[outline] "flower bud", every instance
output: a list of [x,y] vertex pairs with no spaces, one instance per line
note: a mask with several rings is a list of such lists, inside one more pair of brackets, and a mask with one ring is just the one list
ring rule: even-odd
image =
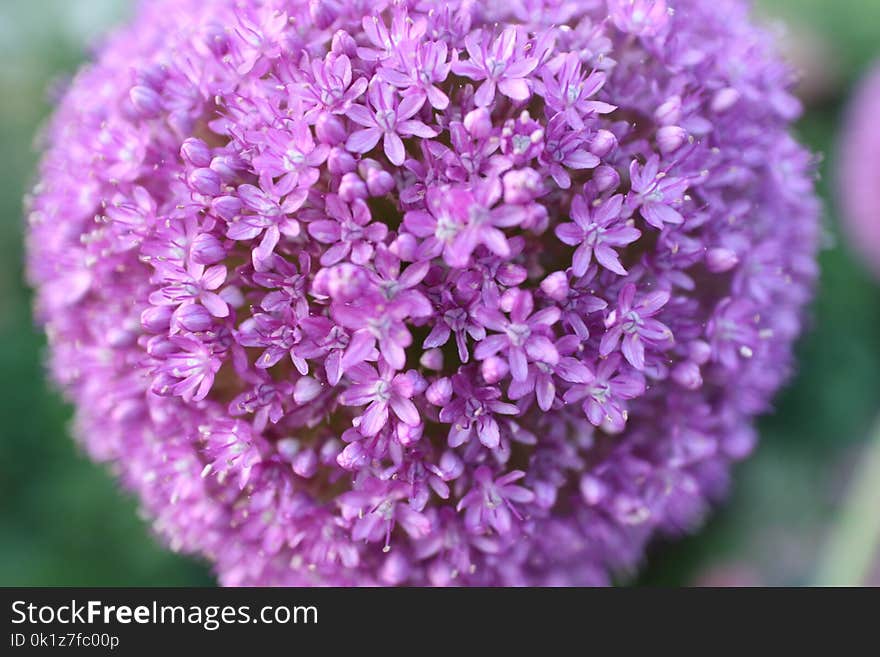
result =
[[539,195],[541,190],[541,178],[537,171],[533,169],[521,169],[508,172],[503,177],[504,197],[504,202],[511,204],[524,204],[529,202]]
[[395,434],[397,439],[401,445],[408,446],[412,445],[420,439],[423,433],[423,425],[411,426],[403,423],[399,423],[396,425]]
[[681,118],[682,101],[680,96],[675,95],[663,102],[654,112],[654,120],[661,126],[670,126],[679,122]]
[[672,125],[662,127],[657,131],[656,138],[660,152],[665,154],[673,152],[682,146],[687,139],[687,132],[679,126]]
[[541,282],[540,287],[543,292],[556,301],[564,301],[567,297],[569,293],[569,288],[568,279],[565,273],[561,271],[557,271],[550,274]]
[[699,367],[697,364],[691,361],[685,361],[676,365],[672,372],[672,377],[674,381],[683,387],[689,390],[697,390],[702,384],[702,379]]
[[347,133],[341,120],[332,114],[324,112],[319,117],[315,125],[315,133],[318,140],[322,143],[333,146],[340,144],[346,139]]
[[614,168],[607,166],[600,166],[594,170],[593,174],[592,181],[595,186],[598,193],[600,193],[617,188],[620,184],[620,176]]
[[734,88],[726,87],[716,92],[711,101],[711,111],[718,113],[723,113],[735,105],[740,98],[740,92]]
[[615,135],[607,129],[599,129],[590,141],[589,148],[590,152],[600,158],[606,157],[609,154],[617,147],[618,141]]
[[295,402],[300,405],[306,404],[319,396],[322,390],[322,385],[315,379],[307,376],[298,379],[294,387],[293,397]]
[[720,273],[728,271],[736,266],[739,261],[737,254],[733,250],[725,248],[712,248],[707,251],[706,258],[706,265],[709,270],[714,273]]
[[425,393],[428,402],[436,406],[443,406],[449,403],[452,397],[452,384],[448,377],[443,377],[430,384]]
[[216,196],[220,194],[222,182],[220,176],[216,172],[209,168],[199,168],[192,171],[188,177],[189,185],[197,192],[206,196]]
[[345,30],[339,29],[334,34],[331,43],[331,51],[336,54],[343,54],[351,58],[357,57],[357,43],[353,37]]
[[213,318],[210,312],[203,306],[199,304],[191,304],[180,307],[174,314],[173,321],[188,332],[199,332],[209,330],[213,323]]
[[211,151],[205,142],[200,139],[191,137],[185,140],[182,144],[180,150],[181,157],[188,163],[195,167],[208,167],[211,161]]
[[218,173],[224,179],[230,181],[235,179],[240,174],[238,173],[247,167],[242,159],[236,155],[222,154],[211,159],[210,168]]
[[335,175],[340,175],[354,171],[357,167],[357,162],[351,153],[341,148],[335,147],[329,152],[327,163],[328,170]]
[[601,479],[589,474],[585,474],[580,478],[579,488],[584,501],[591,506],[595,506],[601,503],[605,498],[607,494],[607,486]]
[[170,324],[173,308],[169,306],[150,306],[141,313],[141,323],[147,332],[160,334],[167,331]]
[[361,178],[366,181],[369,194],[374,197],[386,195],[394,189],[395,185],[393,177],[376,160],[369,158],[365,158],[359,164],[357,170]]
[[509,368],[507,361],[495,356],[484,359],[481,365],[481,372],[487,383],[492,384],[496,383],[501,380],[507,375]]
[[233,220],[241,211],[241,202],[239,198],[235,196],[227,195],[213,198],[211,202],[211,208],[214,213],[221,218],[227,221]]
[[161,112],[161,98],[155,90],[149,87],[139,85],[132,88],[129,94],[132,104],[139,115],[145,118],[154,118]]
[[420,365],[428,370],[438,371],[442,370],[444,360],[442,351],[437,348],[433,348],[425,351],[420,358]]
[[366,185],[362,179],[354,172],[350,172],[343,175],[342,179],[339,186],[339,197],[348,202],[351,202],[357,199],[364,199],[368,198],[368,190]]
[[485,139],[490,135],[493,127],[489,111],[485,107],[480,107],[469,112],[464,119],[464,125],[469,134],[476,139]]
[[712,349],[708,343],[702,340],[693,340],[688,345],[689,358],[698,365],[703,365],[709,361],[712,353]]
[[298,452],[292,459],[291,465],[294,472],[301,477],[306,478],[310,478],[314,476],[317,470],[318,464],[318,460],[317,455],[313,449],[306,449]]
[[226,257],[226,252],[221,241],[215,235],[208,233],[199,233],[193,240],[190,246],[190,254],[194,262],[204,265],[211,265],[219,262]]

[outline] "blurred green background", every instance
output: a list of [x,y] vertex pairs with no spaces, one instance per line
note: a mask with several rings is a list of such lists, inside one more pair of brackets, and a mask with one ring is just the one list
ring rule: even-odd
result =
[[[849,497],[851,473],[859,462],[880,406],[880,288],[851,256],[839,232],[833,199],[834,138],[843,109],[854,85],[880,51],[880,0],[760,0],[757,4],[765,21],[788,24],[785,40],[791,57],[806,75],[800,91],[808,110],[797,129],[802,140],[824,156],[820,190],[826,202],[827,247],[821,257],[822,277],[809,332],[799,344],[799,370],[795,381],[777,400],[777,411],[760,422],[762,441],[754,457],[737,468],[732,496],[693,538],[656,544],[637,583],[670,585],[711,584],[799,585],[813,582]],[[34,136],[50,111],[47,89],[73,71],[87,55],[88,44],[130,11],[129,0],[2,0],[0,8],[0,306],[0,585],[168,585],[206,585],[214,582],[205,565],[164,551],[138,516],[134,501],[120,492],[106,470],[89,462],[68,435],[70,411],[44,380],[41,360],[45,342],[32,325],[29,293],[22,281],[22,195],[31,182],[36,160]],[[880,513],[880,494],[871,508]]]

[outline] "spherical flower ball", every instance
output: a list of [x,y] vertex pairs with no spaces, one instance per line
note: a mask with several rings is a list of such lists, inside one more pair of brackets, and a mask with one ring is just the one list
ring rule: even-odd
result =
[[861,83],[848,110],[838,151],[838,186],[844,228],[848,234],[852,248],[862,257],[864,263],[876,276],[880,278],[880,121],[880,64]]
[[724,488],[730,463],[747,455],[754,441],[752,422],[791,372],[791,350],[816,273],[817,217],[812,157],[788,136],[799,106],[788,92],[792,77],[741,0],[530,0],[441,2],[432,0],[163,0],[144,3],[130,27],[112,36],[71,83],[45,136],[46,153],[30,206],[29,270],[48,337],[51,373],[75,405],[77,434],[93,458],[110,463],[172,549],[205,556],[226,585],[457,585],[600,584],[637,564],[650,537],[690,529]]

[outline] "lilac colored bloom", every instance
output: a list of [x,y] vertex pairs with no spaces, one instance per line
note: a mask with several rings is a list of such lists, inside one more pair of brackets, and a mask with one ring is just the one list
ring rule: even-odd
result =
[[[70,86],[49,129],[39,183],[29,201],[28,264],[39,319],[50,338],[50,373],[76,406],[76,429],[93,458],[112,463],[170,547],[210,559],[223,585],[597,585],[636,565],[653,535],[692,527],[723,490],[730,464],[746,455],[756,440],[752,425],[791,371],[791,351],[816,274],[818,207],[812,188],[813,159],[787,135],[797,109],[786,70],[740,0],[598,0],[594,2],[365,2],[287,0],[160,0],[144,2],[132,26],[113,35]],[[848,178],[862,186],[849,196],[868,218],[871,167],[862,149]]]
[[202,432],[205,437],[204,453],[208,462],[202,472],[203,477],[210,475],[216,476],[221,483],[230,475],[235,477],[239,488],[243,488],[250,479],[253,469],[261,463],[263,459],[258,441],[254,439],[249,427],[240,421],[222,420],[215,426],[203,428]]
[[220,359],[215,356],[213,344],[205,343],[188,336],[172,336],[166,340],[158,341],[152,345],[151,355],[161,355],[161,363],[151,372],[154,376],[151,388],[158,395],[177,395],[188,401],[199,401],[205,398],[213,385],[215,376],[221,365]]
[[413,136],[428,138],[436,136],[437,131],[419,120],[412,118],[421,108],[425,100],[424,96],[414,95],[403,96],[398,103],[393,87],[374,78],[368,90],[370,105],[369,109],[361,105],[354,105],[345,113],[350,119],[365,128],[353,132],[346,143],[346,148],[356,153],[365,153],[371,151],[382,138],[383,150],[391,163],[398,166],[404,163],[405,151],[401,136]]
[[602,101],[590,100],[605,84],[606,76],[603,72],[594,70],[584,77],[579,56],[575,52],[559,56],[557,60],[548,63],[544,77],[545,99],[547,103],[558,115],[562,116],[572,129],[579,131],[584,128],[584,116],[594,112],[599,113],[608,113],[613,111],[616,107]]
[[326,211],[329,219],[312,222],[308,225],[309,234],[321,243],[332,245],[321,257],[321,264],[325,266],[333,265],[350,255],[354,264],[367,264],[373,253],[373,244],[381,242],[387,234],[387,227],[380,223],[370,223],[371,218],[369,209],[363,201],[357,199],[350,204],[343,202],[338,195],[330,194],[325,200]]
[[569,189],[571,185],[571,171],[594,168],[599,164],[600,159],[587,148],[583,135],[577,131],[571,130],[563,116],[557,115],[548,122],[544,147],[540,159],[541,164],[547,167],[548,172],[558,187],[565,189]]
[[260,154],[253,157],[253,164],[265,174],[275,178],[280,177],[279,186],[292,189],[298,186],[309,187],[319,178],[318,166],[325,161],[330,148],[325,144],[315,144],[311,131],[304,120],[291,122],[290,126],[282,130],[268,129],[262,138],[263,145]]
[[340,403],[349,406],[367,406],[363,415],[358,418],[360,432],[366,437],[374,436],[388,423],[389,407],[401,422],[411,426],[418,426],[421,420],[418,410],[411,400],[419,388],[418,373],[411,370],[403,374],[394,374],[394,370],[383,362],[379,373],[371,366],[363,363],[346,372],[353,384],[340,395]]
[[594,377],[583,365],[578,369],[574,369],[563,378],[574,384],[565,394],[565,402],[570,403],[583,399],[583,410],[590,422],[597,426],[607,425],[610,431],[617,432],[623,429],[627,421],[626,401],[640,396],[645,390],[645,379],[636,372],[630,371],[623,365],[619,354],[615,354],[601,361]]
[[660,352],[671,345],[673,340],[672,331],[665,325],[653,318],[669,302],[670,294],[664,290],[646,293],[637,302],[635,297],[637,287],[630,282],[622,288],[618,297],[617,307],[608,314],[605,321],[606,331],[600,343],[599,352],[601,356],[605,357],[614,352],[619,344],[623,355],[630,364],[639,371],[645,368],[645,347],[649,346]]
[[282,200],[252,184],[242,184],[237,191],[242,206],[256,213],[244,216],[229,225],[226,236],[234,240],[251,240],[262,235],[262,239],[252,253],[255,266],[259,268],[270,257],[282,234],[288,237],[296,237],[300,231],[299,222],[291,216],[305,201],[305,194],[291,194]]
[[688,181],[682,178],[668,177],[666,172],[658,170],[660,161],[658,155],[652,155],[644,167],[634,160],[631,164],[629,170],[633,193],[631,197],[635,205],[639,205],[642,216],[649,225],[661,230],[666,223],[676,225],[682,223],[684,219],[680,212],[673,206],[678,205],[683,201],[683,196],[689,185]]
[[[462,372],[452,377],[450,392],[454,397],[451,402],[447,399],[440,398],[442,408],[439,415],[439,419],[450,426],[448,439],[450,447],[459,447],[475,437],[481,444],[490,449],[498,448],[501,436],[498,416],[515,415],[519,412],[514,405],[501,401],[501,390],[493,386],[476,387],[467,375]],[[445,381],[441,379],[436,384],[441,384]]]
[[849,109],[839,149],[838,191],[845,221],[844,226],[850,234],[852,247],[861,254],[865,263],[876,276],[880,278],[880,130],[877,125],[877,117],[880,110],[880,66],[876,66],[862,83]]
[[499,35],[493,38],[489,30],[477,31],[466,37],[464,42],[469,58],[455,62],[452,67],[453,72],[476,81],[483,80],[474,97],[477,107],[487,107],[493,102],[497,88],[502,94],[515,101],[524,101],[528,99],[531,92],[527,81],[529,74],[533,72],[539,63],[535,56],[526,56],[523,46],[522,30],[518,27],[511,26],[505,28]]
[[524,520],[516,508],[516,503],[527,504],[533,501],[535,496],[529,489],[512,484],[525,476],[525,472],[514,470],[493,481],[491,469],[481,465],[474,473],[475,486],[459,501],[458,510],[465,510],[465,527],[474,533],[485,533],[490,528],[495,532],[503,535],[509,533],[514,522]]
[[533,296],[529,293],[521,290],[511,290],[506,299],[502,298],[502,306],[509,306],[509,320],[497,308],[485,307],[478,309],[477,319],[486,329],[499,332],[483,338],[475,351],[475,358],[481,361],[502,351],[508,360],[513,382],[524,381],[528,374],[529,362],[542,362],[554,366],[558,361],[558,352],[548,336],[550,327],[558,321],[561,313],[557,307],[550,306],[534,312]]
[[[580,361],[570,355],[578,350],[579,339],[577,335],[569,334],[557,341],[553,346],[557,356],[536,361],[532,367],[528,368],[525,378],[519,380],[513,379],[507,392],[511,399],[518,400],[531,397],[532,393],[539,408],[543,411],[549,411],[557,398],[556,391],[556,382],[560,377],[571,383],[574,371],[584,373],[588,371]],[[504,375],[495,378],[500,380]],[[590,374],[585,374],[588,379]]]
[[[425,18],[401,12],[397,12],[392,15],[389,29],[382,17],[376,14],[364,16],[361,22],[364,37],[375,48],[365,47],[360,47],[356,50],[358,55],[364,62],[377,61],[383,62],[398,54],[398,50],[402,47],[414,47],[427,30],[427,22]],[[352,30],[353,34],[357,34],[358,30]]]
[[485,327],[472,316],[472,311],[479,307],[472,299],[463,304],[456,303],[451,293],[447,292],[442,297],[439,312],[440,320],[435,322],[431,332],[425,339],[423,347],[429,349],[445,345],[453,332],[458,356],[462,363],[467,363],[469,359],[468,337],[476,341],[482,340],[486,334]]
[[654,36],[666,27],[670,19],[671,11],[675,5],[669,6],[666,0],[609,0],[609,7],[610,15],[616,26],[624,32],[638,36],[643,36],[647,37]]
[[[351,107],[352,103],[363,95],[367,88],[368,80],[364,77],[359,77],[353,81],[353,74],[350,60],[345,54],[329,53],[326,58],[313,60],[311,68],[303,72],[309,81],[299,85],[303,101],[312,105],[315,113],[322,110],[337,114],[343,114]],[[305,116],[309,116],[311,110],[307,110]]]
[[[320,271],[315,282],[315,288],[320,291],[327,290],[332,301],[331,314],[338,324],[353,332],[351,341],[343,358],[343,366],[358,364],[369,358],[373,346],[378,346],[382,358],[395,369],[402,369],[406,359],[405,349],[410,346],[412,339],[405,320],[428,317],[431,312],[429,300],[420,292],[406,289],[404,285],[398,292],[388,294],[388,290],[370,280],[365,270],[348,264],[343,264]],[[359,281],[357,275],[364,275]]]
[[521,210],[515,206],[508,205],[492,208],[501,198],[502,190],[500,181],[493,176],[472,189],[457,187],[439,187],[429,190],[426,199],[427,211],[419,210],[407,213],[404,218],[406,226],[414,236],[426,238],[419,253],[419,257],[435,257],[441,253],[447,264],[455,268],[468,262],[474,250],[482,244],[493,253],[501,257],[509,256],[510,248],[502,228],[515,225],[521,217]]
[[573,199],[571,209],[572,223],[565,223],[557,225],[555,233],[561,241],[569,245],[577,247],[572,260],[572,271],[575,276],[581,277],[585,275],[594,255],[599,263],[610,271],[623,276],[628,274],[620,262],[618,254],[613,247],[623,247],[638,239],[642,233],[630,224],[617,221],[621,213],[623,201],[622,195],[615,195],[601,202],[597,207],[589,208],[585,199],[579,195]]
[[399,63],[390,58],[384,61],[378,74],[383,81],[405,90],[407,94],[423,100],[427,100],[434,109],[445,110],[449,104],[449,98],[439,87],[446,79],[452,66],[448,59],[448,46],[443,42],[426,42],[415,47],[402,50],[399,54]]
[[214,291],[222,285],[227,276],[227,268],[222,265],[215,265],[207,268],[200,264],[193,264],[186,269],[171,264],[161,268],[161,280],[164,284],[162,288],[150,296],[150,302],[157,306],[166,305],[178,306],[178,310],[183,310],[187,307],[180,305],[190,302],[200,302],[211,315],[220,318],[228,316],[229,310],[226,302]]
[[422,539],[431,532],[431,523],[424,514],[414,509],[406,500],[406,485],[402,482],[396,485],[386,486],[373,479],[370,486],[362,490],[348,492],[341,495],[339,501],[343,516],[353,520],[352,537],[355,541],[384,542],[383,552],[388,552],[391,548],[391,532],[398,523],[412,539]]

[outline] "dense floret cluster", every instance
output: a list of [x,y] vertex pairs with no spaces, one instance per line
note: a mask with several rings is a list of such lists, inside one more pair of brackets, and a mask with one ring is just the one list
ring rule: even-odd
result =
[[689,529],[724,486],[730,462],[746,455],[754,443],[753,422],[785,379],[816,269],[817,215],[810,156],[787,133],[800,108],[788,91],[791,76],[741,0],[460,0],[171,0],[144,3],[130,27],[112,36],[70,86],[46,135],[46,154],[31,204],[28,265],[49,340],[51,372],[76,405],[76,430],[94,459],[111,462],[172,548],[210,558],[223,584],[598,584],[636,563],[652,534]]

